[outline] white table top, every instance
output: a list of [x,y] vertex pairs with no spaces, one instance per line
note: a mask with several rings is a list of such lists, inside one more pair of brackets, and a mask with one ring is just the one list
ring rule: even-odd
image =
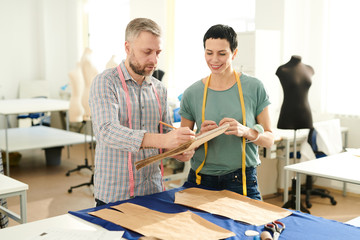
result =
[[0,194],[5,194],[19,191],[28,190],[28,185],[19,181],[9,177],[2,174],[0,174]]
[[28,99],[18,99],[0,100],[0,114],[5,115],[40,112],[59,111],[65,111],[69,109],[69,101],[52,99],[44,98],[32,98]]
[[[276,129],[274,129],[274,133],[275,139],[284,140],[289,140],[293,141],[294,137],[294,130]],[[297,140],[306,139],[309,133],[309,129],[298,129],[300,130],[296,130],[296,136]]]
[[360,166],[360,157],[354,156],[353,154],[346,152],[338,154],[304,162],[290,165],[284,167],[285,170],[295,171],[294,172],[327,178],[351,183],[360,184],[360,176],[359,172]]
[[11,239],[16,240],[25,239],[29,239],[33,238],[50,229],[58,229],[77,230],[100,231],[107,231],[107,230],[98,225],[96,225],[69,214],[66,214],[58,216],[28,223],[10,227],[2,229],[0,229],[0,239]]
[[[67,145],[78,144],[84,143],[85,139],[84,134],[67,131],[59,129],[42,126],[32,126],[34,127],[22,128],[14,128],[8,129],[8,150],[9,152],[25,150],[34,149],[55,147]],[[0,130],[0,149],[6,151],[5,134],[5,130]],[[87,134],[87,142],[91,142],[91,136]]]

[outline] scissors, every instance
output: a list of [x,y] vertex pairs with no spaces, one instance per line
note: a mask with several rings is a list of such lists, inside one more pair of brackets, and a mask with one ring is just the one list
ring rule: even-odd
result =
[[273,240],[278,240],[281,232],[285,229],[285,224],[279,221],[274,221],[271,223],[269,223],[265,225],[265,228],[272,231],[273,233]]

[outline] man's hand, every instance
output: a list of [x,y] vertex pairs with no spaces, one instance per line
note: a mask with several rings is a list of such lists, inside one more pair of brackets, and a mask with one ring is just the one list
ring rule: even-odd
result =
[[164,144],[163,148],[170,149],[174,148],[190,140],[195,138],[195,133],[187,127],[182,127],[177,129],[176,129],[164,134]]

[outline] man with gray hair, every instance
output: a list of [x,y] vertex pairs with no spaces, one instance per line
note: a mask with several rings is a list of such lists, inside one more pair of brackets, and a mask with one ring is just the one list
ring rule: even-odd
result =
[[[94,181],[94,195],[97,206],[134,197],[160,192],[164,189],[162,178],[162,167],[155,163],[136,171],[134,165],[136,161],[158,154],[163,149],[171,149],[193,138],[196,134],[188,128],[179,128],[175,130],[159,124],[160,120],[171,125],[170,115],[168,111],[167,92],[161,82],[151,75],[156,68],[161,48],[161,29],[154,21],[144,18],[137,18],[129,22],[125,35],[125,49],[127,56],[116,68],[108,69],[95,77],[90,90],[89,102],[96,142]],[[174,157],[181,161],[188,161],[195,152],[191,151]]]

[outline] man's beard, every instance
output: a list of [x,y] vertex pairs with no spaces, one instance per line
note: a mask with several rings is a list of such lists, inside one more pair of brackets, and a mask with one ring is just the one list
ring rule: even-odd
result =
[[151,65],[147,65],[141,66],[138,62],[134,61],[132,61],[133,57],[133,54],[132,54],[129,60],[129,65],[132,70],[137,74],[143,76],[151,76],[154,70],[153,68],[153,70],[149,72],[145,71],[145,68],[148,66],[153,66]]

